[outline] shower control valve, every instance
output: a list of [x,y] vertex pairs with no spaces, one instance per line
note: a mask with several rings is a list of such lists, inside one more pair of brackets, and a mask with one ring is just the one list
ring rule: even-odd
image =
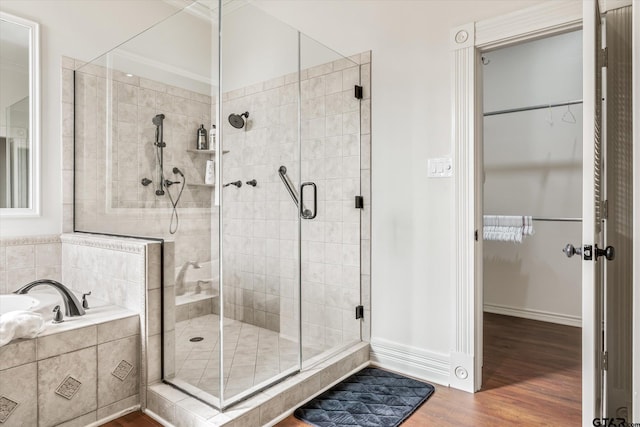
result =
[[60,323],[64,321],[63,313],[62,313],[59,305],[56,305],[53,310],[53,316],[52,323]]
[[91,295],[91,290],[90,292],[82,294],[82,305],[84,309],[89,309],[89,305],[86,297],[90,295]]

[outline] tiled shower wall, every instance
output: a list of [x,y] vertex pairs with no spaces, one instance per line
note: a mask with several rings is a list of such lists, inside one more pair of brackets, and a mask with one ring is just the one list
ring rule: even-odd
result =
[[[211,275],[217,288],[217,246],[210,243],[217,240],[217,228],[212,232],[211,223],[216,221],[218,209],[211,206],[212,188],[196,185],[204,183],[205,160],[211,159],[213,154],[189,152],[196,147],[196,132],[201,123],[209,130],[215,109],[210,96],[136,76],[129,77],[125,73],[90,64],[84,66],[76,61],[75,84],[75,202],[75,223],[78,230],[163,238],[175,241],[175,265],[177,270],[187,261],[212,262]],[[169,233],[171,213],[169,196],[155,196],[156,167],[155,128],[152,122],[154,115],[165,114],[164,127],[164,177],[173,181],[183,181],[180,176],[171,172],[175,166],[185,172],[187,184],[178,204],[179,224],[178,231],[173,235]],[[63,108],[63,124],[74,123],[73,109]],[[74,99],[73,82],[63,82],[63,90],[72,92],[63,95],[63,99]],[[181,184],[175,184],[170,189],[173,199],[177,198]],[[153,183],[147,186],[140,184],[143,178],[152,179]],[[73,78],[73,74],[63,71],[63,79]],[[63,65],[71,66],[72,61],[66,60]]]
[[[318,188],[318,216],[312,221],[302,221],[303,323],[305,344],[325,349],[360,338],[360,322],[354,319],[354,306],[360,303],[360,284],[369,285],[370,221],[370,53],[354,57],[355,62],[343,59],[301,71],[302,181],[315,181]],[[251,112],[246,127],[239,130],[224,123],[225,148],[223,182],[257,179],[257,187],[224,188],[224,221],[225,315],[233,318],[281,332],[283,336],[297,337],[296,307],[297,291],[297,211],[277,172],[281,165],[287,166],[287,175],[297,184],[298,133],[298,77],[296,73],[223,94],[223,118],[232,113]],[[365,209],[361,211],[354,208],[354,196],[364,195]],[[364,86],[364,99],[360,101],[353,96],[356,83]]]
[[[142,187],[139,181],[144,177],[153,178],[155,128],[150,121],[155,114],[165,113],[165,171],[177,165],[187,174],[188,182],[201,182],[207,155],[186,151],[195,145],[195,131],[203,120],[208,128],[205,95],[113,71],[108,95],[106,70],[96,66],[83,68],[76,81],[76,204],[76,228],[175,239],[175,271],[188,260],[212,261],[212,277],[217,283],[217,226],[217,208],[196,207],[211,204],[211,188],[187,187],[181,203],[179,229],[173,237],[167,233],[170,215],[165,201],[157,201],[152,186]],[[346,59],[301,71],[302,104],[303,180],[313,180],[319,185],[319,214],[314,224],[303,224],[303,288],[311,292],[303,294],[305,335],[326,348],[358,337],[360,323],[353,320],[353,306],[359,302],[360,284],[366,313],[363,338],[368,339],[370,227],[370,53]],[[225,133],[224,181],[257,179],[258,186],[225,187],[225,278],[227,285],[225,315],[295,336],[296,265],[296,211],[277,174],[279,165],[287,165],[289,177],[297,177],[297,73],[224,94],[223,118],[232,112],[252,111],[245,130],[234,130],[224,119]],[[81,66],[66,58],[63,62],[63,105],[73,97],[72,67]],[[73,128],[73,108],[63,108],[64,168],[74,161],[64,129]],[[113,114],[112,148],[107,150],[105,125],[108,114]],[[366,207],[361,211],[353,210],[353,198],[360,184]],[[353,86],[361,78],[365,98],[360,102],[353,97]],[[65,199],[65,224],[69,222],[71,197]],[[71,170],[65,174],[65,189],[72,180]],[[107,96],[114,102],[110,113],[106,112]],[[361,243],[359,254],[357,246],[358,233]]]

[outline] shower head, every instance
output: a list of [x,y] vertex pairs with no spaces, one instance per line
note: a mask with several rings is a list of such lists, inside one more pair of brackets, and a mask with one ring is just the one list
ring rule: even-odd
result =
[[184,178],[184,174],[183,173],[178,167],[174,167],[173,169],[173,173],[175,174],[179,174],[180,175]]
[[156,133],[155,137],[156,137],[155,145],[158,147],[164,147],[165,145],[163,141],[163,120],[165,119],[165,115],[163,114],[158,114],[153,117],[152,122],[156,127]]
[[230,124],[235,128],[240,129],[244,127],[245,125],[245,118],[249,118],[249,112],[246,112],[241,114],[237,114],[233,113],[229,115],[228,119]]
[[165,115],[163,114],[157,114],[152,120],[153,124],[156,126],[162,126],[163,124],[163,120],[165,119]]

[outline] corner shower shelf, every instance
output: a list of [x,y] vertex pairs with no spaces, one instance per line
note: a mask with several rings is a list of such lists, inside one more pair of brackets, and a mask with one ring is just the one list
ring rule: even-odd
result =
[[215,184],[196,183],[193,183],[187,182],[187,186],[203,187],[214,188],[215,186]]
[[[192,153],[202,154],[215,155],[216,151],[217,150],[206,150],[192,149],[188,149],[185,151]],[[225,154],[229,153],[229,150],[225,150],[224,149],[223,154]]]

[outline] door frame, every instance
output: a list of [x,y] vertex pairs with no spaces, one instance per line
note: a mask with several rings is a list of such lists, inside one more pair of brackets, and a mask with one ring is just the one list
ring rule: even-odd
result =
[[483,166],[482,143],[482,79],[480,61],[481,52],[522,42],[580,29],[582,25],[582,4],[578,2],[548,2],[498,17],[471,23],[452,29],[450,33],[450,48],[452,52],[453,94],[453,118],[452,135],[454,166],[454,244],[452,277],[454,278],[453,296],[455,323],[455,338],[450,357],[450,386],[470,392],[478,391],[482,383],[483,345],[483,264],[481,241],[476,241],[476,234],[482,231],[482,182]]
[[[549,2],[499,17],[471,23],[451,29],[450,33],[451,67],[453,76],[452,93],[452,139],[454,163],[454,235],[452,276],[455,282],[452,293],[455,334],[450,359],[450,386],[470,392],[478,391],[482,385],[483,345],[483,291],[482,244],[475,240],[475,233],[482,230],[482,186],[481,175],[483,171],[481,106],[482,86],[479,63],[481,51],[582,28],[583,2]],[[633,330],[635,355],[640,352],[640,218],[634,214],[634,311]],[[591,379],[595,376],[593,360],[583,360],[583,414],[593,413],[594,391]],[[635,123],[640,123],[640,46],[635,42],[633,59],[634,73],[633,99]],[[633,418],[640,421],[640,357],[634,359],[633,396]],[[640,206],[640,172],[636,166],[640,164],[640,150],[634,150],[634,213]],[[640,12],[636,6],[633,11],[633,29],[640,28]],[[640,126],[634,126],[634,147],[640,146]],[[593,336],[594,330],[589,330],[583,319],[583,336]],[[634,42],[640,38],[639,31],[634,31]],[[583,294],[593,294],[593,289],[583,289]],[[586,7],[594,0],[583,0]]]

